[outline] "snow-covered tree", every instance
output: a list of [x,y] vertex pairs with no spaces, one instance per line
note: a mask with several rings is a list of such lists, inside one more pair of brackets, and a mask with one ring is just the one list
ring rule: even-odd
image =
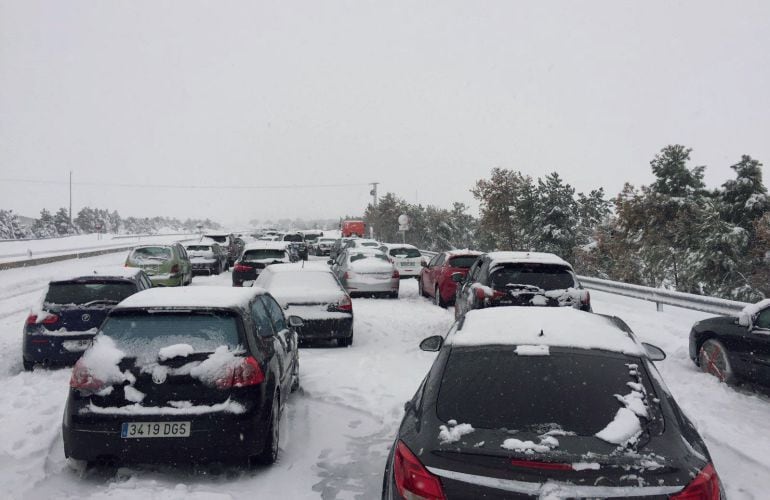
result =
[[35,220],[34,224],[32,226],[31,230],[34,236],[38,238],[49,238],[57,235],[57,231],[53,215],[46,209],[42,209],[39,218]]
[[27,237],[30,235],[28,229],[21,224],[17,215],[11,210],[0,210],[0,239],[19,239]]

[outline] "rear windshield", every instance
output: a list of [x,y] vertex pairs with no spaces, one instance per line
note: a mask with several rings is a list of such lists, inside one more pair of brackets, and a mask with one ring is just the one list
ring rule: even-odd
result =
[[270,281],[269,288],[271,291],[276,290],[299,289],[304,290],[338,290],[340,287],[332,275],[328,272],[298,271],[300,272],[285,272],[275,273]]
[[242,261],[253,261],[269,259],[285,259],[286,255],[284,250],[280,249],[256,249],[252,250],[248,250],[243,254]]
[[207,245],[190,245],[186,247],[186,248],[188,252],[203,251],[212,251],[212,247]]
[[358,254],[351,255],[350,260],[351,263],[365,259],[377,259],[389,262],[387,256],[383,254],[365,254],[362,253]]
[[172,253],[170,248],[166,247],[142,247],[134,249],[131,256],[131,260],[136,261],[166,261],[172,259]]
[[379,243],[375,242],[362,242],[357,245],[364,247],[379,247],[380,245]]
[[233,313],[223,312],[185,313],[128,313],[111,316],[102,326],[101,332],[115,341],[117,347],[129,355],[148,360],[154,360],[161,348],[177,344],[189,344],[198,352],[213,352],[218,346],[227,346],[234,350],[240,343],[236,317]]
[[[595,435],[612,421],[621,405],[615,395],[625,395],[631,392],[627,384],[638,380],[631,376],[628,364],[633,363],[643,366],[639,359],[614,354],[562,352],[551,349],[551,354],[546,356],[520,356],[514,353],[515,346],[454,349],[447,362],[441,383],[437,406],[438,416],[446,422],[450,419],[470,423],[473,427],[489,429],[530,430],[535,431],[539,428],[558,426],[562,429],[583,436]],[[654,394],[644,378],[648,396]]]
[[315,241],[321,236],[318,234],[305,234],[304,237],[305,241]]
[[211,239],[219,243],[226,243],[227,240],[227,236],[218,236],[206,235],[206,237]]
[[414,248],[394,248],[389,251],[389,253],[391,256],[399,258],[421,258],[421,254],[418,249]]
[[68,305],[88,305],[92,303],[117,303],[137,292],[137,288],[134,283],[123,281],[118,282],[102,280],[97,281],[62,283],[54,283],[50,284],[44,300],[45,304]]
[[536,286],[544,290],[553,290],[564,289],[576,286],[574,277],[571,271],[561,266],[528,263],[526,264],[514,264],[499,268],[494,269],[490,277],[490,282],[492,287],[498,289],[503,289],[509,284],[523,284]]
[[283,239],[285,241],[296,242],[300,242],[304,241],[302,235],[296,234],[298,235],[285,235]]
[[449,259],[448,266],[457,268],[468,269],[475,263],[479,256],[457,256]]

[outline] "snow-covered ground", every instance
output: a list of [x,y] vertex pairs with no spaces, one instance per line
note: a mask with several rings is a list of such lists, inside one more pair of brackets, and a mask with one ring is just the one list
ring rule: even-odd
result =
[[[403,403],[411,397],[435,355],[418,350],[419,341],[426,336],[446,333],[454,315],[418,297],[415,280],[403,281],[399,300],[354,299],[355,335],[353,347],[345,349],[323,346],[300,349],[302,391],[291,396],[282,422],[281,455],[276,465],[254,471],[208,467],[177,468],[150,466],[98,469],[79,474],[66,466],[62,451],[60,427],[70,370],[22,372],[20,353],[22,323],[49,278],[62,272],[86,272],[98,265],[121,265],[123,253],[0,272],[0,481],[3,498],[25,499],[62,498],[222,499],[233,498],[378,498],[386,455],[403,412]],[[770,398],[725,386],[696,370],[687,356],[687,337],[691,324],[706,314],[672,308],[657,313],[653,304],[592,291],[595,311],[614,314],[626,320],[642,339],[661,346],[669,357],[658,365],[673,394],[704,435],[731,498],[766,498],[770,487],[770,418]],[[194,285],[230,286],[229,272],[219,276],[194,278]]]

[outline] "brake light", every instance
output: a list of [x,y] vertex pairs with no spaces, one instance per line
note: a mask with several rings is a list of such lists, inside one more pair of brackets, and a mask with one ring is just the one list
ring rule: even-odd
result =
[[718,476],[712,464],[708,463],[699,473],[682,491],[670,497],[673,500],[719,500],[721,496],[720,489],[720,484]]
[[[52,314],[47,314],[39,323],[46,324],[44,325],[49,325],[57,323],[60,319],[58,315]],[[35,314],[30,314],[27,319],[26,322],[27,325],[31,325],[38,324],[38,316]]]
[[401,277],[398,270],[394,270],[392,275],[392,278],[396,279]]
[[233,269],[236,272],[247,272],[252,270],[252,267],[245,265],[241,263],[236,263],[236,264]]
[[351,298],[347,295],[345,295],[343,299],[337,304],[337,310],[342,311],[348,312],[352,312],[352,303]]
[[264,381],[265,377],[256,359],[252,355],[244,358],[237,364],[227,368],[225,375],[217,379],[215,382],[217,389],[228,389],[234,387],[243,387],[257,385]]
[[402,498],[430,500],[445,500],[445,496],[439,479],[428,471],[419,460],[403,442],[399,440],[396,445],[396,449],[394,455],[394,476],[397,489]]
[[569,471],[574,470],[571,464],[565,463],[545,462],[526,460],[519,460],[513,459],[511,462],[512,466],[530,469],[551,470]]
[[588,290],[583,290],[583,293],[581,299],[581,305],[585,306],[589,306],[590,304],[590,294]]
[[178,264],[174,264],[171,268],[170,272],[171,274],[175,274],[179,273],[179,266]]
[[484,290],[481,288],[475,288],[475,290],[474,292],[477,299],[482,301],[486,298],[486,294]]
[[76,363],[73,368],[69,385],[74,389],[91,391],[92,392],[97,392],[105,388],[104,382],[94,376],[81,358]]

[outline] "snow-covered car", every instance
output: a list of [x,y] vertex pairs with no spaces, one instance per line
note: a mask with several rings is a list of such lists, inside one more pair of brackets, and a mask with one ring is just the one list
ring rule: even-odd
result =
[[257,241],[246,246],[241,256],[233,267],[232,274],[232,283],[234,287],[249,286],[267,266],[274,264],[287,263],[297,260],[293,256],[288,242],[283,242]]
[[267,292],[258,288],[195,287],[183,289],[152,289],[133,295],[112,310],[93,342],[73,368],[63,422],[64,453],[67,458],[88,462],[103,460],[120,463],[179,462],[209,461],[274,463],[278,453],[281,414],[290,392],[299,388],[297,337],[291,327],[302,326],[299,318],[285,318],[280,306]]
[[425,351],[440,351],[432,367],[411,401],[406,403],[404,416],[386,464],[382,498],[603,498],[724,499],[722,486],[705,443],[668,391],[653,362],[666,357],[658,347],[640,343],[621,319],[564,308],[555,309],[508,307],[470,311],[452,327],[445,340],[441,335],[427,338],[419,345]]
[[328,261],[333,271],[348,293],[352,296],[384,296],[392,298],[398,298],[400,275],[395,266],[383,252],[377,248],[359,247],[361,248],[348,248],[338,255],[337,259]]
[[308,260],[308,244],[306,243],[302,234],[297,232],[298,233],[288,233],[284,235],[282,240],[290,244],[292,248],[296,251],[297,255],[303,260]]
[[459,318],[469,310],[497,306],[561,306],[572,307],[587,311],[591,310],[589,292],[582,287],[570,264],[554,254],[538,252],[489,252],[479,257],[464,277],[462,273],[456,273],[451,276],[458,284],[455,300],[455,317]]
[[328,266],[321,263],[294,263],[292,264],[278,264],[267,267],[256,280],[253,286],[264,288],[275,298],[284,309],[286,314],[300,317],[303,321],[303,326],[297,329],[300,341],[308,341],[326,339],[336,340],[338,345],[343,347],[351,345],[353,341],[353,305],[350,297]]
[[197,274],[204,273],[212,275],[219,275],[220,273],[229,269],[228,259],[227,254],[219,244],[213,241],[205,241],[203,238],[201,241],[184,243],[184,245],[191,263],[193,274]]
[[386,243],[380,246],[380,249],[387,254],[394,263],[399,272],[401,278],[413,278],[419,276],[423,266],[423,257],[419,250],[415,246],[407,244]]
[[335,242],[337,238],[324,237],[320,237],[314,243],[312,248],[314,255],[319,256],[330,255],[331,249]]
[[358,238],[352,238],[348,240],[347,245],[350,248],[370,248],[379,249],[382,245],[382,243],[372,239]]
[[236,241],[237,239],[234,234],[223,232],[209,232],[202,235],[220,244],[227,254],[227,258],[228,266],[232,266],[239,256],[241,251],[243,250],[243,246]]
[[56,279],[50,282],[46,288],[40,304],[30,311],[24,326],[22,354],[23,368],[31,371],[36,363],[48,366],[65,366],[74,364],[90,344],[99,327],[111,309],[122,300],[133,294],[152,287],[151,281],[141,269],[120,267],[110,268],[96,268],[92,273]]
[[421,295],[425,297],[432,297],[436,304],[442,307],[453,306],[457,289],[457,282],[451,277],[457,273],[464,279],[469,270],[481,254],[481,252],[466,250],[453,250],[436,254],[420,272],[418,287]]
[[192,266],[186,251],[179,242],[167,245],[143,245],[133,248],[129,253],[125,262],[125,267],[141,268],[149,277],[154,286],[186,286],[192,282]]
[[703,371],[713,375],[723,382],[730,383],[748,382],[770,387],[770,298],[755,304],[750,304],[736,316],[724,316],[708,318],[694,324],[689,335],[689,356]]

